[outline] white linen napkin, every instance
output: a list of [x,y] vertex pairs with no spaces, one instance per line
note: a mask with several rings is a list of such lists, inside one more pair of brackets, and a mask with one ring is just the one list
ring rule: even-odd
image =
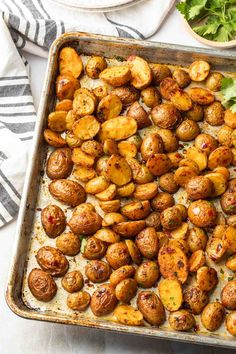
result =
[[0,21],[0,38],[1,44],[0,67],[0,227],[12,220],[18,211],[27,162],[27,152],[33,133],[36,115],[28,77],[27,63],[21,54],[21,49],[43,57],[47,57],[49,48],[54,40],[64,32],[73,31],[81,31],[132,38],[146,39],[156,32],[174,4],[176,0],[147,0],[133,6],[117,11],[106,13],[82,13],[73,9],[69,10],[49,0],[0,0],[0,10],[2,14]]

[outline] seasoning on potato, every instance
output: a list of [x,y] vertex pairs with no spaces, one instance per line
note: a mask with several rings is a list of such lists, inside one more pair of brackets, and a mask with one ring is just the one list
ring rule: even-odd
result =
[[50,204],[42,210],[41,215],[41,219],[43,227],[46,233],[49,237],[54,238],[58,236],[65,230],[66,224],[66,220],[64,212],[62,210],[59,206]]
[[83,276],[79,270],[73,270],[75,271],[68,272],[62,279],[61,284],[62,282],[62,286],[67,292],[71,293],[74,293],[81,290],[83,288],[84,282]]
[[37,251],[36,258],[37,261],[40,266],[44,271],[53,276],[59,277],[64,275],[67,271],[69,267],[69,265],[68,261],[64,255],[57,249],[53,247],[49,246],[43,246]]
[[57,286],[52,276],[43,270],[34,268],[30,273],[28,277],[28,285],[30,290],[34,297],[40,301],[48,302],[49,301],[53,299],[56,294],[57,290]]
[[162,303],[158,296],[152,291],[141,291],[138,295],[137,301],[137,305],[139,310],[143,315],[144,319],[149,323],[154,326],[159,326],[163,324],[165,320],[165,311]]

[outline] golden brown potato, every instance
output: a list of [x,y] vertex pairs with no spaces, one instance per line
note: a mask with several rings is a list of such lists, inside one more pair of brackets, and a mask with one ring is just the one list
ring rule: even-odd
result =
[[177,246],[178,247],[187,255],[189,251],[189,248],[186,240],[181,238],[173,238],[175,239],[170,239],[168,242],[168,244],[170,247],[175,246],[173,247]]
[[155,197],[158,191],[158,186],[155,182],[151,182],[149,183],[142,184],[140,185],[136,185],[136,187],[134,193],[134,197],[139,200],[149,200]]
[[226,109],[225,112],[224,117],[224,121],[226,125],[233,129],[236,129],[236,123],[235,121],[236,117],[236,113],[234,112],[229,108],[230,109]]
[[186,120],[183,121],[176,130],[176,134],[179,139],[184,142],[193,140],[197,137],[200,132],[200,129],[198,125],[195,121],[186,119]]
[[193,252],[190,258],[189,259],[189,271],[192,272],[196,272],[200,267],[204,266],[204,265],[206,261],[205,255],[203,250],[198,250],[194,252]]
[[232,215],[228,217],[227,220],[227,224],[232,226],[236,227],[236,219],[235,215]]
[[152,291],[141,291],[138,295],[137,301],[137,305],[145,320],[152,325],[157,326],[159,326],[163,324],[165,320],[165,311],[163,306],[162,303],[157,295]]
[[134,237],[141,231],[145,228],[146,224],[144,220],[135,220],[137,221],[132,221],[122,222],[115,225],[113,225],[113,230],[119,234],[121,236],[125,238],[129,237]]
[[236,251],[236,228],[235,228],[232,226],[228,226],[224,233],[223,234],[223,238],[222,236],[224,246],[227,250],[233,253],[235,253]]
[[163,191],[168,193],[173,194],[177,192],[179,187],[178,186],[176,182],[175,183],[174,174],[171,172],[164,174],[159,178],[159,186],[161,189]]
[[107,97],[102,98],[98,105],[97,112],[97,117],[100,123],[113,118],[118,117],[122,109],[122,103],[119,97],[112,93],[112,94],[105,96]]
[[189,167],[195,171],[195,173],[199,174],[200,172],[198,164],[194,161],[188,158],[183,158],[179,163],[179,167]]
[[106,227],[100,229],[94,234],[94,238],[95,237],[101,241],[108,243],[115,243],[120,241],[120,236],[117,234],[112,230]]
[[128,87],[118,87],[112,90],[112,94],[113,94],[117,95],[120,99],[121,101],[123,106],[128,106],[135,102],[139,100],[140,94],[138,90],[131,86],[126,86]]
[[159,212],[155,211],[153,213],[152,211],[146,219],[145,218],[146,226],[149,227],[153,227],[156,231],[157,229],[157,231],[161,229],[160,214]]
[[121,267],[130,263],[130,257],[128,249],[125,243],[123,242],[118,242],[110,245],[109,246],[106,253],[106,259],[109,264],[113,269],[117,269]]
[[49,205],[43,209],[41,213],[41,221],[44,229],[46,233],[49,237],[54,238],[58,236],[65,230],[66,224],[66,220],[65,215],[61,208],[56,205]]
[[69,294],[67,298],[67,306],[71,309],[75,311],[85,311],[88,306],[89,306],[90,300],[91,298],[89,293],[85,291],[81,291],[71,294]]
[[94,140],[86,140],[88,141],[84,141],[81,146],[81,150],[87,154],[92,156],[94,157],[98,157],[102,155],[103,153],[103,148],[102,144]]
[[186,112],[184,112],[186,118],[197,122],[202,120],[204,115],[203,108],[202,106],[194,102],[192,104],[192,108]]
[[87,182],[92,179],[96,176],[96,173],[94,169],[89,167],[83,166],[78,166],[78,167],[74,169],[73,174],[74,177],[80,181],[85,182]]
[[171,247],[168,245],[163,245],[159,251],[158,257],[158,261],[160,268],[160,272],[161,274],[164,278],[177,279],[182,283],[185,283],[187,279],[188,275],[188,265],[187,258],[183,251],[178,246],[172,245]]
[[115,295],[115,290],[113,286],[109,284],[103,284],[92,294],[90,306],[91,306],[91,309],[95,316],[104,316],[112,312],[115,308],[117,303],[117,299]]
[[117,269],[111,273],[110,278],[110,283],[114,286],[118,285],[119,283],[125,279],[133,277],[135,273],[135,268],[131,265],[126,265]]
[[[103,144],[103,150],[105,154],[110,155],[118,155],[119,153],[117,144],[114,140],[110,139],[106,139]],[[103,157],[104,159],[104,156]],[[107,158],[108,160],[108,157]]]
[[112,212],[104,215],[102,223],[103,228],[104,227],[108,227],[121,222],[126,221],[126,218],[122,215],[120,213]]
[[120,301],[124,303],[129,303],[130,301],[135,295],[137,291],[137,283],[135,279],[128,278],[123,280],[116,286],[115,291],[116,298]]
[[161,97],[159,92],[156,87],[150,86],[141,91],[141,97],[142,101],[147,107],[152,108],[161,103]]
[[130,81],[131,77],[131,72],[128,66],[124,65],[120,65],[122,66],[115,66],[109,67],[104,70],[100,73],[99,78],[106,82],[107,83],[115,87],[120,86],[122,86],[126,84]]
[[183,158],[183,155],[178,152],[172,152],[167,154],[170,160],[171,160],[172,168],[178,168],[180,162]]
[[41,268],[47,273],[53,276],[58,277],[62,276],[67,272],[69,265],[68,261],[64,255],[57,249],[53,247],[49,246],[43,246],[38,250],[36,255],[36,259]]
[[229,147],[225,146],[221,146],[216,149],[209,155],[208,164],[209,169],[213,169],[220,166],[227,167],[230,165],[233,159],[233,155],[231,150]]
[[65,47],[61,49],[59,56],[59,68],[60,74],[66,74],[68,73],[72,75],[76,78],[79,77],[83,69],[83,64],[81,59],[79,55],[74,48],[70,47]]
[[107,247],[105,243],[96,238],[92,236],[88,238],[83,251],[83,256],[88,259],[91,260],[95,259],[99,259],[103,257],[105,255]]
[[173,104],[168,102],[169,103],[163,103],[153,108],[151,112],[151,117],[155,125],[156,125],[161,128],[168,129],[173,129],[177,127],[180,123],[181,121],[181,117],[180,113],[175,107]]
[[173,312],[171,311],[176,311],[181,307],[183,300],[183,296],[182,287],[178,280],[174,279],[164,279],[159,283],[158,287],[160,298],[162,303],[167,310]]
[[28,285],[30,290],[33,295],[37,300],[47,302],[53,299],[53,298],[56,294],[57,290],[57,286],[52,276],[44,271],[43,270],[34,268],[35,269],[32,269],[28,277]]
[[221,86],[221,80],[222,80],[224,76],[219,72],[211,72],[207,78],[206,83],[206,87],[210,90],[215,92],[220,90]]
[[110,180],[115,184],[119,186],[125,185],[126,184],[131,181],[132,177],[132,172],[125,158],[116,155],[112,155],[109,159],[107,163],[107,173]]
[[156,211],[161,212],[166,209],[173,206],[175,203],[173,196],[168,193],[162,192],[160,193],[158,193],[156,197],[152,199],[151,204],[152,208]]
[[221,207],[225,214],[229,215],[233,215],[236,214],[236,193],[232,192],[233,193],[226,191],[221,197],[220,204],[221,202]]
[[120,155],[126,158],[134,158],[137,154],[137,149],[136,145],[126,140],[127,141],[122,141],[119,143],[118,144],[118,150]]
[[167,100],[170,100],[172,93],[178,90],[179,88],[178,84],[177,83],[174,79],[170,77],[167,77],[162,80],[161,79],[160,86],[160,92],[163,98]]
[[167,77],[171,77],[171,72],[168,66],[164,64],[161,64],[151,63],[150,66],[153,78],[153,83],[156,85],[158,85],[163,79]]
[[54,132],[49,129],[45,129],[43,134],[44,136],[45,141],[51,146],[59,148],[66,146],[67,143],[65,139],[58,133]]
[[67,131],[65,139],[67,144],[70,148],[75,148],[81,146],[82,142],[81,139],[77,138],[73,133],[74,132],[68,131]]
[[224,109],[221,103],[217,101],[214,102],[209,105],[209,106],[204,109],[204,118],[206,122],[212,126],[218,126],[223,124],[224,122]]
[[227,259],[226,264],[227,268],[235,272],[236,272],[236,255],[233,255]]
[[158,135],[162,138],[164,146],[164,150],[169,153],[174,152],[177,150],[178,150],[179,144],[178,139],[174,133],[171,130],[167,129],[159,129],[158,131]]
[[138,101],[135,101],[129,108],[127,112],[127,116],[132,117],[137,122],[138,128],[138,129],[142,129],[146,127],[151,125],[151,121],[148,116],[148,114]]
[[54,198],[67,205],[73,206],[73,207],[85,202],[86,198],[86,193],[83,187],[78,183],[74,181],[63,179],[59,179],[57,180],[53,180],[49,185],[49,191]]
[[181,186],[182,187],[186,187],[186,186],[192,178],[193,178],[197,177],[197,173],[196,170],[191,167],[186,166],[182,166],[175,170],[174,179],[177,185]]
[[212,152],[217,148],[218,144],[216,139],[212,136],[208,134],[202,133],[198,135],[195,140],[195,147],[204,152],[209,156],[211,152]]
[[99,158],[96,163],[95,168],[96,171],[98,175],[101,175],[107,178],[108,178],[107,171],[107,162],[109,158],[108,156],[103,156]]
[[152,259],[156,257],[158,253],[159,243],[158,236],[154,228],[155,227],[147,227],[138,234],[135,241],[137,246],[139,250],[143,256],[149,259]]
[[152,73],[150,68],[148,64],[143,58],[133,55],[129,57],[127,61],[131,72],[131,83],[135,88],[140,90],[145,88],[151,83],[152,79]]
[[144,138],[140,149],[142,157],[142,159],[146,161],[152,156],[155,154],[159,153],[163,153],[164,147],[162,138],[157,134],[151,134]]
[[88,61],[85,68],[86,73],[90,78],[95,79],[99,78],[99,74],[105,69],[106,69],[107,65],[106,61],[103,57],[99,56],[91,56]]
[[101,192],[95,195],[97,199],[104,201],[108,201],[114,199],[116,195],[116,191],[117,189],[115,184],[110,184],[110,186],[108,188]]
[[191,109],[192,105],[192,101],[188,93],[179,88],[171,93],[170,101],[178,110],[183,111],[187,111]]
[[196,274],[197,282],[197,283],[200,289],[204,291],[211,291],[216,286],[218,282],[218,278],[216,270],[213,268],[205,266],[203,266],[197,270],[197,276]]
[[207,77],[210,71],[210,64],[205,61],[201,60],[197,60],[192,63],[189,68],[189,75],[192,81],[200,82],[205,80]]
[[189,248],[192,253],[198,250],[203,250],[206,248],[207,240],[208,239],[206,234],[203,229],[196,227],[194,227],[189,231],[187,240]]
[[209,303],[203,310],[202,314],[201,315],[201,319],[202,323],[207,330],[212,331],[216,331],[221,325],[223,321],[225,313],[225,311],[222,305],[218,302],[212,302],[214,303]]
[[81,244],[79,237],[70,232],[60,235],[56,240],[56,246],[64,255],[73,256],[74,256],[79,253]]
[[221,239],[213,237],[208,243],[206,248],[206,252],[209,258],[215,262],[217,262],[221,260],[224,255],[226,251],[226,250]]
[[108,91],[107,86],[103,85],[101,86],[97,86],[97,87],[93,89],[93,93],[98,100],[99,101],[103,98],[108,95]]
[[226,284],[222,290],[221,295],[221,301],[223,306],[229,310],[236,310],[236,280],[231,280]]
[[209,298],[208,294],[204,291],[201,290],[198,286],[194,285],[185,289],[184,294],[184,302],[187,307],[191,310],[193,314],[197,315],[201,313],[204,308],[208,303],[209,302]]
[[212,236],[214,238],[222,239],[223,238],[223,234],[224,234],[228,226],[226,225],[215,225],[217,226],[213,229]]
[[186,185],[186,191],[189,199],[191,200],[204,199],[212,196],[214,191],[214,185],[212,181],[207,177],[203,176],[197,176],[192,178],[191,178]]
[[99,205],[102,210],[106,213],[115,212],[119,210],[121,204],[119,199],[115,199],[117,200],[105,201],[103,201],[99,202]]
[[125,205],[121,208],[121,213],[129,219],[132,220],[138,220],[145,219],[148,215],[150,212],[150,204],[148,200],[144,200],[144,201],[131,202]]
[[68,111],[72,110],[72,102],[73,104],[72,100],[68,99],[64,99],[64,100],[57,102],[56,106],[55,107],[55,111]]
[[230,147],[232,146],[232,137],[233,129],[226,125],[223,125],[218,132],[217,137],[220,144],[223,145]]
[[207,154],[194,146],[192,146],[187,149],[186,157],[191,160],[192,160],[197,164],[200,171],[203,171],[207,166]]
[[52,179],[61,179],[66,178],[71,174],[73,166],[73,163],[71,157],[71,149],[67,148],[58,148],[51,153],[47,161],[46,168],[46,172],[49,178]]
[[176,331],[187,331],[191,329],[195,326],[195,319],[193,315],[186,310],[182,309],[174,312],[171,312],[168,319],[170,326],[170,327]]
[[175,81],[176,81],[180,88],[184,88],[188,86],[191,82],[191,79],[187,71],[183,69],[179,68],[178,68],[174,70],[172,76]]
[[197,103],[201,105],[208,105],[212,103],[215,99],[214,94],[210,91],[204,88],[200,87],[192,87],[188,92],[193,102]]
[[71,131],[73,127],[73,124],[81,117],[72,109],[68,111],[66,117],[66,130]]
[[98,213],[97,214],[93,205],[89,203],[85,203],[76,207],[73,211],[72,216],[68,222],[68,224],[72,231],[76,234],[90,235],[95,233],[98,229],[100,229],[102,224],[102,220],[101,216]]
[[[179,240],[186,240],[188,234],[189,228],[188,223],[184,222],[182,222],[180,226],[170,232],[168,232],[169,237],[172,239]],[[184,249],[188,248],[188,246],[185,246]],[[177,208],[177,205],[174,207]],[[179,208],[180,212],[182,211]],[[185,244],[181,245],[184,246],[184,245]]]
[[104,282],[109,278],[111,271],[110,267],[106,262],[99,260],[91,260],[90,262],[86,264],[85,269],[85,274],[89,280],[93,282],[94,283],[99,283]]
[[225,180],[227,183],[230,177],[230,170],[229,172],[228,168],[220,166],[221,167],[216,167],[213,172],[219,173],[223,175],[222,176],[226,179]]
[[141,312],[137,309],[129,305],[122,304],[117,306],[114,312],[114,319],[119,322],[125,325],[138,326],[144,325],[143,324],[143,316]]
[[135,278],[139,286],[143,288],[149,288],[153,286],[157,281],[159,277],[159,268],[156,262],[152,261],[145,261],[136,269]]
[[48,128],[53,131],[58,132],[62,132],[66,130],[66,121],[67,111],[54,111],[56,112],[51,112],[48,116]]
[[191,203],[188,209],[188,216],[190,220],[195,226],[200,227],[210,227],[215,225],[216,221],[217,214],[215,206],[211,202],[204,200],[200,199]]
[[96,194],[102,192],[108,188],[109,187],[110,183],[106,177],[102,176],[97,176],[86,183],[85,188],[86,192],[92,194]]
[[154,177],[152,173],[149,171],[148,167],[144,164],[140,164],[138,160],[134,158],[126,158],[126,160],[128,163],[132,171],[133,177],[134,182],[135,182],[138,184],[145,184],[153,181]]
[[236,336],[236,328],[235,324],[236,318],[236,312],[235,311],[231,312],[231,313],[227,315],[225,323],[226,327],[228,331],[231,335]]
[[74,123],[73,128],[73,132],[75,135],[77,137],[82,140],[87,140],[91,139],[99,132],[100,128],[100,124],[94,116],[90,115],[86,115],[84,116]]
[[155,176],[160,176],[166,173],[170,170],[171,166],[171,162],[169,158],[166,154],[161,153],[157,153],[148,158],[147,163],[148,164],[146,164],[150,172]]
[[83,276],[79,270],[76,270],[69,272],[63,277],[61,282],[62,286],[67,292],[72,293],[79,291],[83,288],[84,283]]
[[[138,126],[137,128],[137,123],[135,119],[131,117],[125,116],[121,116],[108,120],[103,123],[102,122],[101,128],[99,134],[99,138],[101,141],[105,141],[107,139],[111,139],[116,141],[123,140],[131,136],[136,133]],[[122,129],[119,128],[122,126]]]
[[135,189],[135,184],[133,182],[129,182],[129,183],[125,185],[118,188],[117,187],[117,192],[120,197],[128,197],[132,195]]
[[84,167],[91,168],[94,164],[95,158],[92,156],[87,154],[80,149],[82,148],[77,148],[77,147],[72,150],[72,161],[77,165],[83,166]]
[[131,258],[134,263],[138,265],[142,262],[142,258],[141,253],[140,253],[138,248],[134,242],[133,240],[128,239],[124,241],[127,247]]
[[186,220],[187,218],[187,207],[185,205],[181,204],[176,204],[175,207],[179,209],[182,215],[182,220]]
[[160,217],[162,227],[168,230],[173,230],[180,226],[182,222],[182,215],[179,209],[174,206],[173,206],[162,211]]
[[76,90],[80,88],[80,84],[78,80],[70,74],[68,72],[67,74],[59,75],[56,80],[56,95],[59,100],[63,100],[68,99],[73,100],[74,94]]

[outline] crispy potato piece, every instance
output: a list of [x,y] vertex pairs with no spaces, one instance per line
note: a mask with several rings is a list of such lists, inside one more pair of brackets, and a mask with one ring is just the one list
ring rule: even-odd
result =
[[228,259],[226,262],[226,267],[234,272],[236,272],[236,254],[233,255],[229,258]]
[[220,146],[212,152],[209,156],[208,161],[208,165],[209,169],[215,169],[215,168],[220,166],[225,167],[229,167],[233,159],[233,155],[231,150],[229,147],[225,146]]
[[135,308],[130,305],[118,305],[114,311],[114,316],[117,321],[123,324],[133,326],[139,326],[143,325],[143,317],[142,313],[139,310]]
[[142,101],[147,107],[152,108],[161,103],[161,96],[159,92],[156,87],[152,86],[149,86],[141,91],[141,97]]
[[213,302],[208,304],[207,304],[203,311],[201,315],[201,320],[204,327],[209,331],[214,331],[218,329],[221,325],[223,321],[225,314],[225,310],[221,303],[219,302]]
[[55,107],[55,111],[70,111],[72,108],[72,102],[73,104],[72,100],[68,99],[64,99],[64,100],[58,102]]
[[182,187],[184,187],[187,185],[191,178],[192,178],[198,175],[197,174],[195,170],[190,167],[186,166],[182,166],[184,167],[180,167],[175,171],[174,178],[175,182]]
[[72,152],[72,161],[76,164],[89,168],[91,168],[94,164],[94,157],[89,155],[85,153],[79,148],[74,148]]
[[179,152],[170,152],[172,153],[168,153],[167,155],[169,158],[171,162],[172,168],[178,168],[180,162],[183,158],[183,154],[182,156]]
[[134,193],[134,197],[139,200],[148,200],[154,198],[158,192],[158,187],[157,183],[153,182],[149,182],[151,183],[147,183],[140,185],[136,185],[136,187]]
[[224,255],[226,251],[226,248],[224,247],[223,240],[219,238],[214,238],[210,239],[207,245],[206,250],[208,257],[215,262],[217,262],[221,260]]
[[68,73],[72,75],[77,79],[80,75],[83,69],[83,64],[81,59],[79,55],[74,48],[70,47],[65,47],[61,49],[59,56],[59,68],[60,74],[66,74]]
[[158,326],[162,325],[165,320],[165,311],[162,303],[158,296],[154,293],[156,292],[145,290],[147,291],[143,291],[139,292],[137,299],[137,304],[138,308],[142,313],[144,317],[145,320],[152,325],[157,326]]
[[187,255],[189,251],[189,249],[187,241],[183,239],[170,239],[168,242],[168,244],[170,247],[175,246],[173,247],[177,246],[178,247]]
[[171,94],[171,96],[170,100],[172,103],[178,110],[183,111],[187,111],[191,109],[192,107],[192,101],[188,93],[182,90],[183,89],[178,89]]
[[126,107],[139,100],[140,94],[138,90],[131,86],[127,86],[129,87],[119,87],[112,90],[112,93],[118,96],[120,99],[124,107]]
[[103,85],[104,86],[99,86],[93,89],[93,93],[99,101],[103,98],[107,96],[108,95],[108,91],[107,87]]
[[207,157],[206,153],[197,148],[193,146],[187,149],[186,157],[195,162],[198,166],[200,171],[203,171],[207,166]]
[[210,66],[208,62],[201,60],[197,60],[192,63],[189,68],[189,75],[192,81],[200,82],[205,80],[207,77],[210,71]]
[[102,226],[104,227],[108,227],[118,223],[126,221],[126,219],[122,214],[114,212],[109,213],[105,214],[102,222]]
[[112,230],[108,228],[103,228],[99,230],[93,236],[101,241],[109,243],[115,243],[120,241],[120,236],[117,234]]
[[96,158],[97,157],[101,156],[103,153],[103,149],[102,144],[94,140],[86,140],[88,141],[84,141],[81,146],[81,150],[89,155],[90,155]]
[[110,180],[117,185],[120,186],[127,184],[132,178],[132,172],[128,164],[124,158],[116,155],[112,155],[109,159],[108,161],[107,168],[107,173]]
[[133,182],[129,182],[129,183],[118,188],[117,187],[117,192],[120,197],[127,197],[132,195],[135,189],[135,184]]
[[138,220],[146,218],[150,212],[150,205],[149,201],[145,200],[146,201],[137,201],[131,202],[125,205],[121,208],[121,213],[129,219],[132,220]]
[[103,150],[105,154],[110,155],[118,155],[119,153],[117,144],[114,140],[110,139],[106,139],[104,142],[103,146]]
[[212,182],[214,186],[214,191],[211,195],[211,197],[216,197],[223,194],[226,191],[227,185],[225,178],[222,174],[215,172],[210,173],[206,174],[206,177],[210,179]]
[[125,303],[129,303],[130,301],[135,295],[137,291],[137,283],[135,279],[131,279],[129,278],[123,280],[116,286],[115,290],[116,298],[121,302]]
[[78,115],[83,117],[84,116],[93,114],[94,110],[95,112],[96,102],[96,98],[93,93],[89,90],[85,88],[81,88],[77,90],[76,90],[74,94],[73,107],[73,109]]
[[159,292],[160,300],[161,298],[162,303],[167,310],[173,312],[171,311],[176,311],[181,307],[183,300],[183,296],[182,287],[180,283],[177,279],[163,279],[159,284],[158,288]]
[[232,336],[236,337],[236,328],[235,324],[236,318],[236,311],[232,311],[231,313],[227,315],[225,322],[225,325],[228,331]]
[[86,183],[85,188],[86,192],[92,194],[96,194],[102,192],[108,188],[110,184],[108,180],[103,176],[99,176],[92,179]]
[[70,112],[69,110],[66,116],[66,130],[70,130],[71,132],[74,123],[81,117],[77,115],[75,111],[71,109]]
[[200,170],[199,172],[199,168],[196,162],[188,158],[186,158],[182,159],[179,163],[179,167],[183,167],[185,166],[189,167],[194,170],[195,170],[196,174],[199,174]]
[[211,291],[216,286],[218,282],[218,278],[216,270],[213,268],[205,266],[198,268],[196,277],[197,283],[200,289],[204,291]]
[[96,198],[98,198],[100,200],[104,201],[108,201],[114,199],[116,195],[117,188],[115,184],[110,184],[110,186],[108,188],[101,192],[97,194],[95,194]]
[[115,286],[121,282],[122,280],[133,277],[135,273],[135,268],[131,265],[125,265],[121,267],[112,272],[112,273],[110,276],[110,283],[114,286]]
[[196,250],[191,256],[189,260],[189,271],[191,272],[195,272],[201,267],[205,264],[206,260],[205,255],[203,250]]
[[138,183],[139,184],[143,184],[151,182],[154,178],[152,174],[149,170],[147,166],[145,164],[141,164],[134,158],[126,158],[127,161],[132,171],[133,175],[134,182]]
[[224,77],[222,73],[218,72],[211,72],[209,76],[207,78],[206,83],[206,87],[210,90],[215,92],[220,90],[221,86],[221,81]]
[[137,149],[136,145],[128,141],[121,141],[118,145],[118,150],[120,155],[124,157],[134,158],[137,154]]
[[141,231],[145,228],[146,224],[144,220],[138,220],[136,221],[132,221],[122,222],[115,225],[113,225],[113,230],[119,234],[121,236],[125,238],[128,237],[128,238],[133,237],[134,237]]
[[87,166],[78,166],[78,167],[74,169],[73,174],[74,177],[79,180],[83,182],[86,182],[92,179],[96,176],[96,173],[94,169],[86,167]]
[[149,65],[151,69],[153,78],[153,81],[155,85],[159,85],[159,84],[163,79],[167,77],[171,77],[171,71],[168,66],[164,64],[150,63]]
[[84,189],[80,184],[75,181],[64,179],[56,179],[58,180],[53,180],[49,185],[49,191],[52,196],[57,200],[64,204],[74,207],[80,204],[85,202],[86,198],[86,193]]
[[160,83],[160,92],[164,99],[168,100],[172,99],[171,98],[172,93],[179,89],[179,87],[177,83],[174,79],[170,77],[165,77]]
[[117,212],[119,209],[121,204],[119,199],[115,199],[117,200],[107,201],[100,201],[99,204],[100,208],[105,212],[108,213],[113,212]]
[[136,120],[138,127],[138,129],[142,129],[151,125],[151,121],[148,115],[148,114],[141,104],[137,101],[135,101],[129,108],[127,111],[126,115],[133,118]]
[[148,159],[148,158],[153,156],[154,154],[159,153],[163,153],[164,147],[163,141],[161,137],[157,134],[150,134],[145,138],[143,139],[140,150],[141,152],[142,160],[143,158],[146,162]]
[[54,111],[56,112],[51,112],[48,116],[48,126],[50,130],[58,132],[62,132],[66,130],[66,119],[67,111]]
[[68,99],[73,100],[74,94],[76,90],[80,88],[80,84],[78,80],[71,75],[69,74],[62,74],[64,75],[59,75],[56,80],[56,95],[60,101],[63,100]]
[[106,61],[103,57],[94,55],[90,57],[86,65],[85,70],[87,74],[90,78],[95,79],[99,78],[99,74],[105,69],[106,69],[107,65]]
[[223,235],[223,243],[227,250],[229,250],[231,252],[236,253],[236,228],[235,228],[232,226],[228,226],[228,227]]
[[160,176],[166,173],[170,170],[171,166],[171,162],[169,158],[166,154],[158,153],[150,157],[147,161],[147,166],[151,173],[155,176]]
[[112,139],[117,141],[126,139],[136,133],[137,129],[137,123],[134,118],[124,116],[120,116],[106,121],[101,125],[101,128],[99,133],[99,137],[101,141],[105,141],[107,139]]
[[208,105],[212,103],[215,99],[214,94],[210,91],[204,88],[200,87],[192,87],[188,92],[192,101],[197,103],[201,105]]
[[131,77],[131,73],[129,67],[126,65],[121,65],[119,66],[115,66],[109,67],[104,70],[100,73],[99,78],[111,85],[115,87],[122,86],[126,84],[130,81]]
[[67,145],[71,148],[73,148],[80,147],[82,143],[81,139],[77,138],[73,133],[74,132],[68,131],[66,134],[65,140],[66,140]]
[[67,143],[64,138],[62,138],[60,134],[49,129],[45,129],[43,135],[44,133],[44,138],[47,143],[51,146],[56,147],[58,148],[63,147],[67,145]]
[[187,238],[189,229],[189,226],[187,222],[183,222],[179,227],[171,231],[170,232],[171,238],[176,239],[181,239],[185,240]]
[[169,247],[171,246],[165,245],[161,247],[161,248],[158,255],[158,262],[160,267],[160,271],[163,277],[166,278],[175,279],[177,278],[181,283],[185,283],[187,279],[188,275],[188,261],[186,256],[182,250],[179,247],[175,246]]
[[173,78],[178,84],[182,89],[188,86],[191,82],[190,76],[189,75],[187,71],[181,68],[178,68],[174,70],[172,76]]
[[127,239],[129,240],[125,240],[125,243],[127,247],[131,258],[134,263],[138,265],[141,264],[142,260],[142,257],[140,252],[138,248],[135,243],[131,240]]
[[100,128],[100,124],[95,117],[90,115],[86,115],[74,123],[73,128],[73,132],[76,136],[82,140],[87,140],[91,139],[99,132]]
[[151,83],[152,79],[152,73],[150,68],[148,64],[143,58],[136,56],[133,55],[128,58],[128,63],[131,73],[132,78],[131,83],[135,88],[140,90],[145,88]]
[[105,122],[103,121],[108,120],[119,116],[119,115],[122,110],[122,103],[120,99],[117,95],[114,94],[110,94],[103,98],[101,100],[98,105],[97,112],[97,117],[100,122]]
[[188,311],[183,309],[171,313],[168,319],[170,326],[170,327],[176,331],[187,331],[193,328],[195,325],[196,324],[194,316]]

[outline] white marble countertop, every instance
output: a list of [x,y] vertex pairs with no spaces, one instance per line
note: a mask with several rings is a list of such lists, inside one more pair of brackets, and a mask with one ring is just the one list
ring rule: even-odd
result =
[[[133,353],[138,354],[156,353],[165,354],[195,354],[199,353],[210,354],[233,354],[233,351],[200,346],[162,340],[144,338],[135,336],[115,334],[111,333],[63,325],[46,323],[26,320],[18,317],[10,311],[6,304],[4,297],[5,287],[9,264],[11,257],[16,221],[14,221],[0,230],[0,239],[2,247],[0,259],[0,267],[1,271],[0,282],[0,354],[49,354],[53,353],[60,354],[73,354],[77,353],[96,354],[106,354],[116,353],[129,354]],[[151,40],[195,46],[201,46],[183,29],[183,23],[180,15],[174,10],[160,30]],[[31,66],[31,82],[36,108],[38,106],[46,65],[46,60],[25,54]]]

